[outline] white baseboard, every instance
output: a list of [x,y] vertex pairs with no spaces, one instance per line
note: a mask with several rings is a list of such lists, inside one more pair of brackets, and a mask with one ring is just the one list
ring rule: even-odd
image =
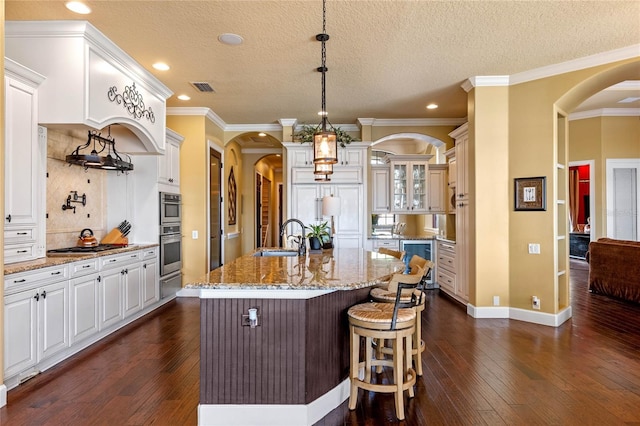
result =
[[176,294],[177,297],[199,297],[200,295],[200,289],[194,288],[181,288]]
[[198,425],[217,426],[238,426],[242,425],[263,426],[289,426],[312,425],[324,417],[348,398],[350,387],[350,379],[345,379],[339,385],[309,404],[303,405],[227,405],[198,404]]
[[571,307],[567,307],[556,314],[552,314],[517,308],[503,307],[477,307],[467,304],[467,314],[475,318],[505,318],[523,321],[547,326],[558,327],[572,317],[572,312]]
[[1,384],[0,387],[0,407],[4,407],[7,403],[7,387],[3,384]]

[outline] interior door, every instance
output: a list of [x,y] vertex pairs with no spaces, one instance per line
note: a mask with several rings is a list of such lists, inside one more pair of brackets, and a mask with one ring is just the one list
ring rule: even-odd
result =
[[221,175],[222,171],[221,166],[221,155],[215,150],[210,147],[210,180],[209,185],[210,195],[209,218],[210,260],[210,271],[222,266],[221,251],[221,237],[222,233],[221,222]]

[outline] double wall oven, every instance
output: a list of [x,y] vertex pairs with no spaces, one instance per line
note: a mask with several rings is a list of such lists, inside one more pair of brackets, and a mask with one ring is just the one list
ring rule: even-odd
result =
[[160,205],[160,283],[161,297],[164,298],[173,295],[180,290],[182,283],[181,269],[182,263],[182,245],[181,222],[181,195],[161,192],[159,193]]

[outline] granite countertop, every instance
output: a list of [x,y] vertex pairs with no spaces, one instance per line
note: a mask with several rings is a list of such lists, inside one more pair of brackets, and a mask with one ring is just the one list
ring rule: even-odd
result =
[[405,267],[403,262],[391,256],[359,249],[337,249],[325,250],[320,253],[309,253],[305,256],[275,257],[266,257],[254,256],[255,251],[240,257],[211,272],[196,282],[188,283],[184,288],[201,289],[262,290],[350,290],[372,286],[388,280],[391,274],[404,271]]
[[25,272],[53,266],[57,266],[78,261],[133,251],[160,246],[157,243],[151,244],[134,244],[126,247],[94,253],[85,253],[77,255],[67,256],[50,256],[30,261],[7,264],[4,265],[4,276],[16,273]]

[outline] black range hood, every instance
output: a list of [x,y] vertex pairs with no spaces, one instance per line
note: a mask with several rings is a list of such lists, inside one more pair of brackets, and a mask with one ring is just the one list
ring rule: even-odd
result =
[[132,171],[134,168],[131,159],[128,155],[118,153],[115,148],[115,141],[110,135],[106,137],[102,137],[100,132],[95,131],[88,131],[88,139],[86,143],[77,147],[71,154],[66,156],[66,163],[77,165],[84,167],[85,169],[90,168],[108,170],[114,170],[122,172]]

